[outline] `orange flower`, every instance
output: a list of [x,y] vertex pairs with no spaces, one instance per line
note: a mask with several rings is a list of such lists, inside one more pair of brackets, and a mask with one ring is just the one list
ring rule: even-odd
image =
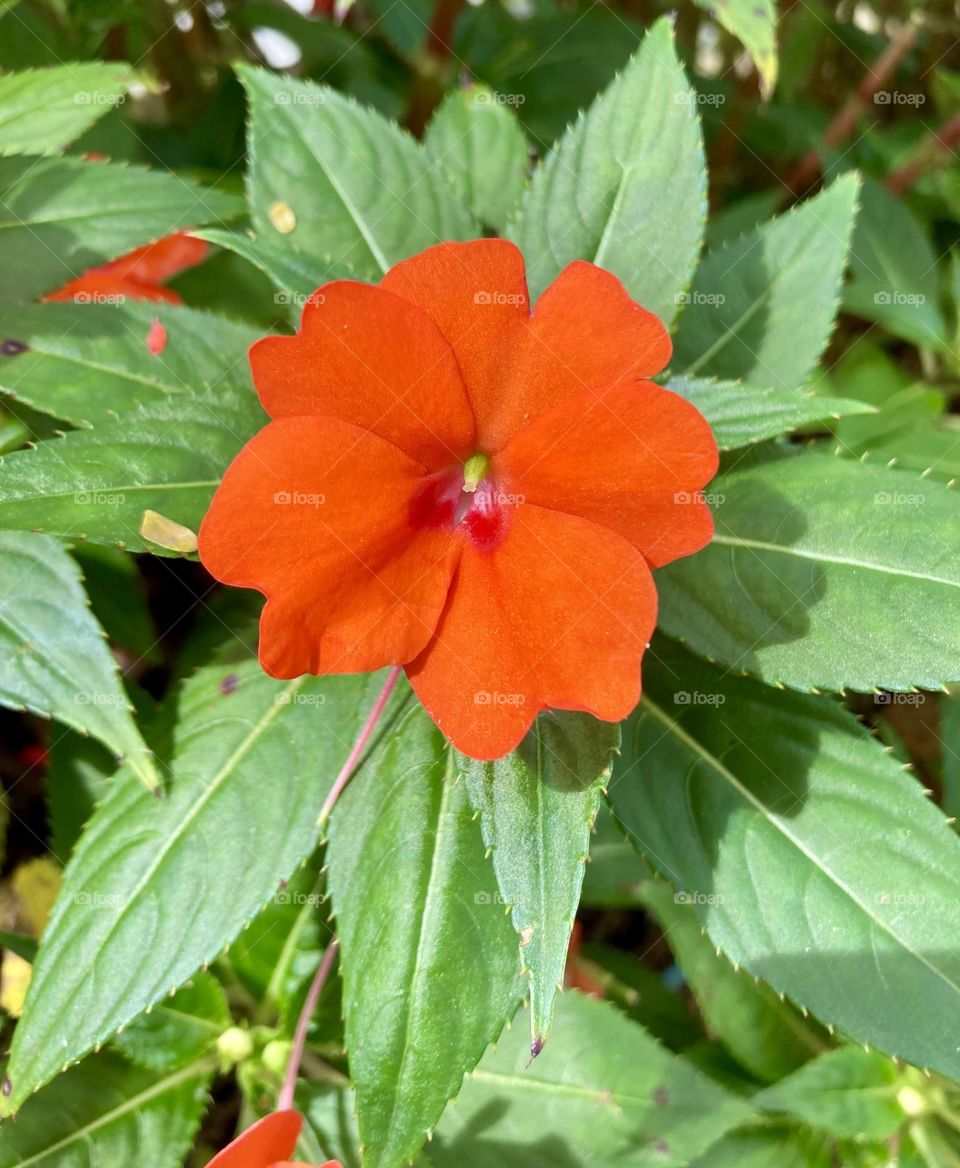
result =
[[261,339],[249,353],[255,384],[271,422],[237,455],[214,498],[199,535],[200,558],[218,580],[265,593],[259,659],[272,676],[358,672],[401,663],[426,710],[457,748],[477,758],[498,758],[517,745],[540,710],[582,709],[614,722],[630,713],[640,696],[640,660],[655,625],[656,595],[650,569],[700,549],[712,535],[712,517],[699,491],[717,470],[717,448],[708,424],[688,401],[645,380],[666,366],[672,345],[660,320],[631,300],[616,277],[586,262],[570,264],[529,311],[522,254],[506,240],[440,244],[394,267],[378,286],[337,280],[309,298],[298,335]]
[[[309,1165],[289,1162],[289,1157],[293,1154],[302,1125],[302,1117],[298,1112],[286,1110],[271,1113],[255,1123],[243,1132],[209,1162],[207,1168],[313,1168]],[[326,1162],[321,1168],[342,1168],[339,1163],[331,1160]]]
[[43,299],[50,301],[105,302],[123,299],[180,304],[181,300],[177,293],[163,286],[163,282],[172,278],[184,270],[200,263],[206,258],[208,247],[206,243],[183,232],[178,232],[129,253],[105,264],[90,269]]

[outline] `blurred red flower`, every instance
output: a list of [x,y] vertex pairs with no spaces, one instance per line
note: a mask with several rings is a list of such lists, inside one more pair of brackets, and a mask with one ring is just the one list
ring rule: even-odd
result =
[[180,304],[181,300],[177,293],[164,286],[164,282],[205,260],[209,249],[207,243],[181,231],[135,250],[110,262],[92,268],[43,299],[50,301],[105,302],[124,299]]
[[717,470],[717,448],[708,424],[687,400],[646,380],[667,364],[672,344],[660,320],[632,300],[615,276],[587,262],[569,264],[530,312],[523,261],[519,249],[501,239],[439,245],[394,267],[377,286],[339,280],[320,289],[306,302],[299,334],[265,338],[250,349],[254,382],[271,422],[245,446],[226,473],[199,533],[200,558],[217,579],[266,594],[260,641],[260,662],[273,677],[364,671],[401,663],[425,708],[456,747],[477,758],[498,758],[517,745],[539,711],[549,708],[585,710],[614,722],[630,713],[640,697],[640,660],[655,625],[657,598],[650,570],[702,548],[712,536],[712,517],[700,491]]
[[[243,1132],[209,1162],[207,1168],[315,1168],[309,1165],[290,1162],[289,1157],[293,1154],[303,1123],[302,1116],[296,1111],[286,1110],[271,1113],[255,1123]],[[342,1168],[339,1163],[331,1160],[319,1168]]]

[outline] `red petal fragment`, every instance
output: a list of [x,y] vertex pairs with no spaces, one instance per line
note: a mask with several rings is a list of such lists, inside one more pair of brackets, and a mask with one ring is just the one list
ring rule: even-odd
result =
[[168,338],[167,329],[159,319],[155,318],[152,322],[147,337],[147,347],[151,354],[155,356],[161,355],[166,346]]
[[535,420],[511,440],[494,464],[505,489],[522,495],[527,502],[586,518],[624,536],[655,568],[701,549],[712,536],[712,517],[700,491],[716,473],[719,455],[711,429],[697,409],[680,396],[647,381],[621,384],[604,393],[580,392]]
[[448,531],[415,530],[410,521],[410,504],[423,480],[423,467],[374,434],[335,418],[285,418],[271,423],[246,445],[227,471],[199,531],[199,557],[210,572],[224,583],[257,589],[269,597],[261,618],[260,660],[272,676],[369,671],[412,660],[430,639],[443,607],[458,550]]
[[271,1113],[250,1126],[209,1162],[206,1168],[268,1168],[279,1161],[285,1161],[293,1154],[303,1123],[302,1117],[298,1112],[286,1110]]
[[299,332],[294,337],[274,336],[257,342],[249,351],[253,378],[265,409],[273,418],[330,415],[374,432],[434,470],[457,462],[472,452],[475,435],[473,420],[457,362],[448,343],[423,312],[389,290],[352,281],[337,281],[321,288],[306,302]]
[[412,685],[431,717],[457,748],[475,759],[500,758],[518,744],[538,713],[545,708],[587,710],[603,720],[620,721],[634,708],[640,696],[640,660],[656,621],[656,594],[648,567],[638,552],[622,539],[581,518],[526,505],[515,508],[507,538],[491,552],[479,551],[466,544],[435,636],[407,670]]

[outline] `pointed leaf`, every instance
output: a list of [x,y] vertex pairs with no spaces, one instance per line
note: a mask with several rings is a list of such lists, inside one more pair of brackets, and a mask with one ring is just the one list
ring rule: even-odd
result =
[[162,173],[116,163],[92,162],[65,156],[44,159],[16,156],[0,159],[0,229],[4,258],[0,271],[0,297],[27,300],[52,292],[89,268],[172,232],[212,221],[221,221],[243,212],[243,202],[236,196],[202,187],[170,172]]
[[708,489],[715,506],[715,535],[710,545],[694,557],[674,563],[658,574],[661,628],[687,642],[696,652],[769,681],[806,689],[935,688],[960,676],[956,647],[960,642],[960,495],[931,479],[811,452],[766,460],[717,478]]
[[760,78],[762,95],[767,99],[771,96],[777,79],[778,65],[775,35],[777,16],[774,0],[727,0],[723,3],[716,3],[711,0],[694,0],[698,5],[743,43],[755,63]]
[[814,395],[797,391],[782,391],[761,389],[735,381],[723,381],[707,378],[676,376],[666,380],[666,387],[688,399],[697,407],[710,424],[719,448],[727,450],[766,440],[784,434],[813,427],[817,423],[847,415],[871,413],[873,407],[856,400]]
[[8,1072],[13,1087],[4,1110],[15,1110],[31,1092],[188,979],[203,964],[214,958],[316,845],[316,819],[332,779],[344,757],[377,678],[272,680],[245,654],[240,664],[215,664],[198,671],[180,693],[169,792],[160,800],[118,774],[109,797],[96,809],[67,866],[63,886],[46,930],[20,1023],[16,1029]]
[[690,375],[705,373],[781,390],[792,390],[801,386],[828,342],[837,312],[837,302],[855,216],[858,191],[857,175],[847,175],[832,184],[828,189],[785,214],[765,222],[739,238],[710,252],[699,268],[678,327],[673,360],[674,371]]
[[116,1168],[136,1164],[149,1164],[151,1168],[179,1168],[189,1148],[206,1102],[206,1092],[213,1076],[214,1060],[201,1060],[162,1076],[131,1065],[114,1053],[102,1053],[76,1066],[23,1106],[14,1123],[5,1124],[0,1145],[0,1168],[67,1168],[88,1164],[103,1168]]
[[[175,305],[128,302],[122,305],[77,305],[56,303],[4,312],[4,335],[27,347],[0,359],[0,390],[34,409],[79,426],[100,425],[144,405],[163,405],[175,397],[230,389],[251,392],[246,350],[262,333],[218,316]],[[160,320],[167,330],[168,341],[160,358],[149,353],[145,339],[153,320]]]
[[640,1168],[680,1168],[735,1126],[751,1118],[751,1106],[715,1083],[685,1060],[668,1051],[610,1005],[571,991],[559,1000],[553,1036],[542,1053],[531,1065],[523,1027],[514,1025],[467,1079],[455,1105],[448,1109],[428,1150],[428,1162],[439,1168],[486,1168],[492,1163],[511,1168],[583,1168],[592,1165],[636,1165]]
[[671,21],[663,18],[650,29],[636,54],[585,115],[570,127],[538,168],[509,235],[525,253],[531,296],[534,300],[568,263],[578,259],[591,261],[620,277],[632,297],[670,323],[690,280],[701,244],[706,207],[706,172],[695,96],[676,57]]
[[418,704],[410,702],[380,749],[352,781],[332,815],[328,851],[329,883],[341,942],[344,1015],[351,1074],[355,1089],[365,1168],[401,1168],[419,1148],[462,1080],[516,1009],[521,992],[516,937],[495,894],[495,878],[462,781],[457,778],[455,753]]
[[520,937],[522,964],[530,982],[532,1050],[541,1050],[551,1025],[555,996],[562,986],[570,935],[579,900],[590,833],[612,766],[612,755],[619,745],[619,728],[598,721],[589,714],[563,713],[540,717],[519,747],[500,761],[482,762],[458,755],[458,761],[473,808],[479,812],[484,841],[491,852],[501,899],[511,908],[513,923]]
[[0,462],[0,528],[41,530],[49,533],[168,555],[167,549],[146,540],[140,532],[145,511],[151,510],[196,532],[227,466],[242,446],[266,420],[253,393],[220,392],[197,397],[179,394],[177,400],[132,411],[117,421],[42,442],[36,448],[7,455]]
[[153,762],[132,717],[132,708],[100,628],[90,611],[76,564],[58,542],[48,537],[24,533],[2,532],[0,536],[0,705],[34,712],[53,718],[104,743],[117,757],[127,757],[134,773],[150,787],[158,782]]
[[625,732],[623,755],[616,765],[609,793],[615,812],[639,848],[669,878],[727,957],[854,1039],[955,1078],[960,1070],[957,1042],[942,1022],[960,1007],[960,839],[914,779],[833,699],[776,690],[729,674],[660,643],[656,651],[663,664],[645,660],[645,696]]
[[451,92],[429,124],[424,139],[425,149],[435,165],[449,173],[463,202],[480,223],[498,229],[503,229],[525,186],[529,165],[529,146],[513,110],[502,101],[501,95],[484,86],[473,86]]
[[124,63],[102,62],[84,62],[20,71],[0,77],[0,154],[55,154],[71,143],[112,108],[123,102],[127,82],[131,79],[132,70]]
[[432,163],[421,146],[395,124],[326,86],[319,86],[246,66],[238,68],[250,102],[248,199],[254,230],[274,240],[288,240],[303,253],[354,267],[361,278],[377,278],[395,263],[440,241],[471,238],[477,232],[451,181]]

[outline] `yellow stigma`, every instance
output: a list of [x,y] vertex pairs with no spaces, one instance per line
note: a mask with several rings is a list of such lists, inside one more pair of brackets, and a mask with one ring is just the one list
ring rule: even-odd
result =
[[473,493],[486,476],[489,464],[489,458],[484,453],[476,453],[469,458],[464,465],[463,478],[463,492]]

